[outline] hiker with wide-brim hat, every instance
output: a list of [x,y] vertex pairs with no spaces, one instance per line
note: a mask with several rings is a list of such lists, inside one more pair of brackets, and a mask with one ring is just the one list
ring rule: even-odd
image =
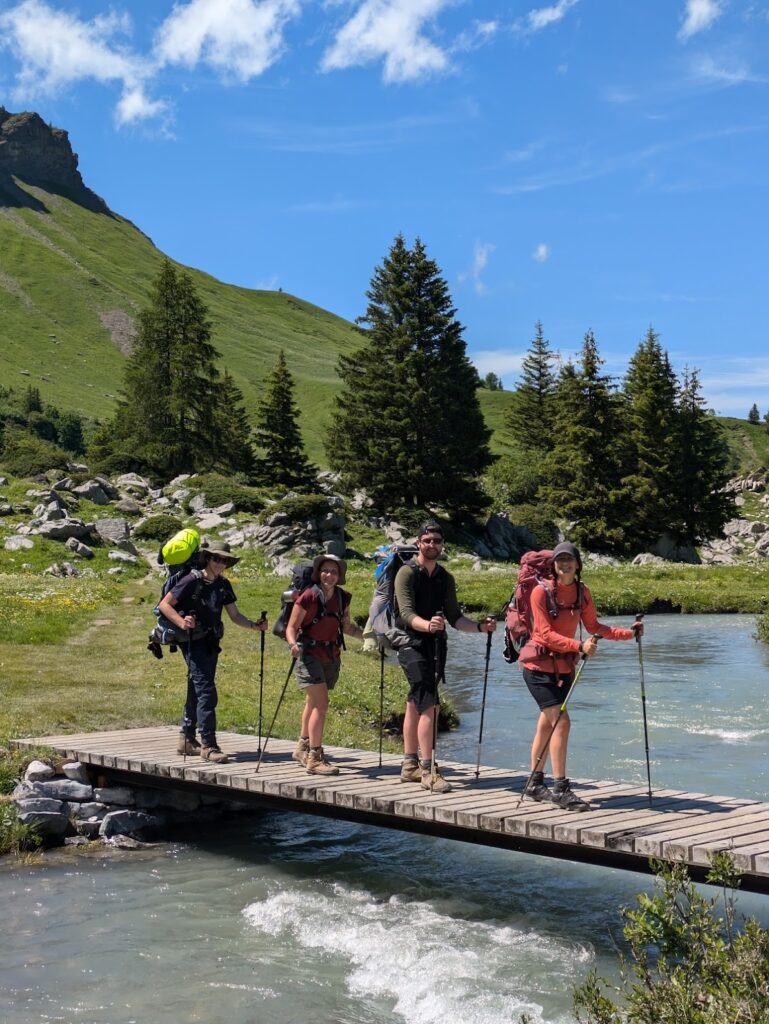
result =
[[[199,567],[186,575],[167,593],[158,606],[160,612],[181,630],[186,630],[191,639],[179,645],[188,667],[188,685],[177,752],[185,755],[198,755],[215,763],[226,763],[228,759],[217,743],[215,710],[218,700],[215,677],[221,639],[223,635],[222,609],[226,609],[232,623],[247,629],[266,630],[267,618],[255,621],[243,615],[237,608],[236,597],[231,584],[222,572],[238,563],[240,559],[232,553],[228,543],[212,540],[199,548]],[[196,739],[196,728],[200,733],[200,744]]]
[[[573,543],[564,540],[555,547],[551,560],[551,576],[531,591],[530,603],[532,619],[530,637],[520,653],[524,681],[540,709],[531,752],[532,775],[525,795],[536,801],[550,802],[566,810],[577,811],[589,810],[591,806],[572,791],[566,772],[567,749],[571,722],[564,704],[575,679],[575,667],[578,659],[592,657],[597,651],[597,638],[613,640],[630,640],[643,634],[643,626],[639,619],[628,629],[607,626],[599,622],[590,589],[581,581],[582,559],[579,551]],[[545,784],[544,767],[549,754],[553,780],[552,791]],[[577,639],[576,634],[583,624],[587,634],[584,639]]]
[[292,657],[296,659],[296,680],[306,695],[301,717],[300,734],[293,757],[305,766],[309,774],[335,775],[340,770],[327,760],[322,745],[324,728],[329,704],[329,695],[339,679],[344,633],[362,640],[362,630],[351,621],[349,612],[351,597],[340,585],[345,582],[347,567],[345,560],[329,554],[321,554],[313,560],[312,585],[297,596],[286,629],[286,637]]

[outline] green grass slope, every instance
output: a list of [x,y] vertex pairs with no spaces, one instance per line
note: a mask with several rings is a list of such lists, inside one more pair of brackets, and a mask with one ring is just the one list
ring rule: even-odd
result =
[[756,425],[742,419],[731,417],[719,417],[718,421],[723,430],[729,445],[732,461],[732,469],[735,474],[744,474],[769,465],[769,435],[766,424]]
[[[89,210],[68,198],[16,181],[32,200],[29,208],[0,200],[0,376],[4,384],[39,387],[43,400],[89,416],[103,418],[111,414],[122,377],[127,336],[139,310],[144,306],[164,256],[136,226],[114,214]],[[330,415],[331,400],[338,387],[336,368],[338,355],[352,351],[361,343],[355,328],[345,320],[286,293],[248,290],[227,285],[200,271],[187,268],[210,312],[214,342],[222,354],[221,364],[232,372],[252,413],[281,347],[296,381],[306,447],[311,457],[323,461],[322,435]]]

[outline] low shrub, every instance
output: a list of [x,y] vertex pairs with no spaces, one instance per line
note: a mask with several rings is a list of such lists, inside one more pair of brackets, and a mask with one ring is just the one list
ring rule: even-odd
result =
[[278,513],[286,514],[293,521],[300,521],[324,516],[331,510],[327,496],[320,495],[298,495],[294,497],[286,498],[266,508],[259,517],[259,522],[264,522],[272,516]]
[[160,541],[166,540],[182,529],[182,522],[178,517],[165,513],[161,513],[150,516],[134,530],[133,536],[140,539],[146,539]]
[[234,503],[237,511],[244,513],[258,513],[263,509],[265,504],[264,499],[260,491],[235,479],[217,474],[200,474],[188,482],[187,486],[196,493],[204,493],[210,507],[214,508],[230,502]]
[[29,434],[23,434],[6,430],[2,452],[0,456],[0,464],[6,472],[19,477],[32,477],[51,469],[59,469],[66,470],[69,460],[68,454],[55,445]]
[[538,549],[552,548],[557,541],[557,530],[553,515],[545,505],[520,504],[511,507],[509,511],[509,518],[512,525],[524,527],[533,534]]
[[41,844],[41,839],[34,825],[22,823],[19,819],[16,804],[8,800],[0,798],[0,855],[17,854],[39,848]]

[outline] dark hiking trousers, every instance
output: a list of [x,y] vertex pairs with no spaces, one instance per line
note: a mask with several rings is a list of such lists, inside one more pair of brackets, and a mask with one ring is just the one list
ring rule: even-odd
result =
[[200,732],[201,742],[204,747],[216,746],[216,719],[215,710],[218,700],[215,682],[215,676],[219,650],[217,642],[208,637],[180,647],[188,667],[187,696],[180,730],[190,738],[194,738],[196,726]]

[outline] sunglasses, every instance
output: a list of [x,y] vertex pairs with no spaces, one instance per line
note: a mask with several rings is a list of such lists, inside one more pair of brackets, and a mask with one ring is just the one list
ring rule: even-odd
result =
[[209,560],[216,563],[221,564],[227,564],[228,560],[225,556],[215,555],[213,554],[209,556]]
[[426,544],[437,546],[443,545],[444,541],[443,538],[437,537],[424,536],[420,538],[420,542]]

